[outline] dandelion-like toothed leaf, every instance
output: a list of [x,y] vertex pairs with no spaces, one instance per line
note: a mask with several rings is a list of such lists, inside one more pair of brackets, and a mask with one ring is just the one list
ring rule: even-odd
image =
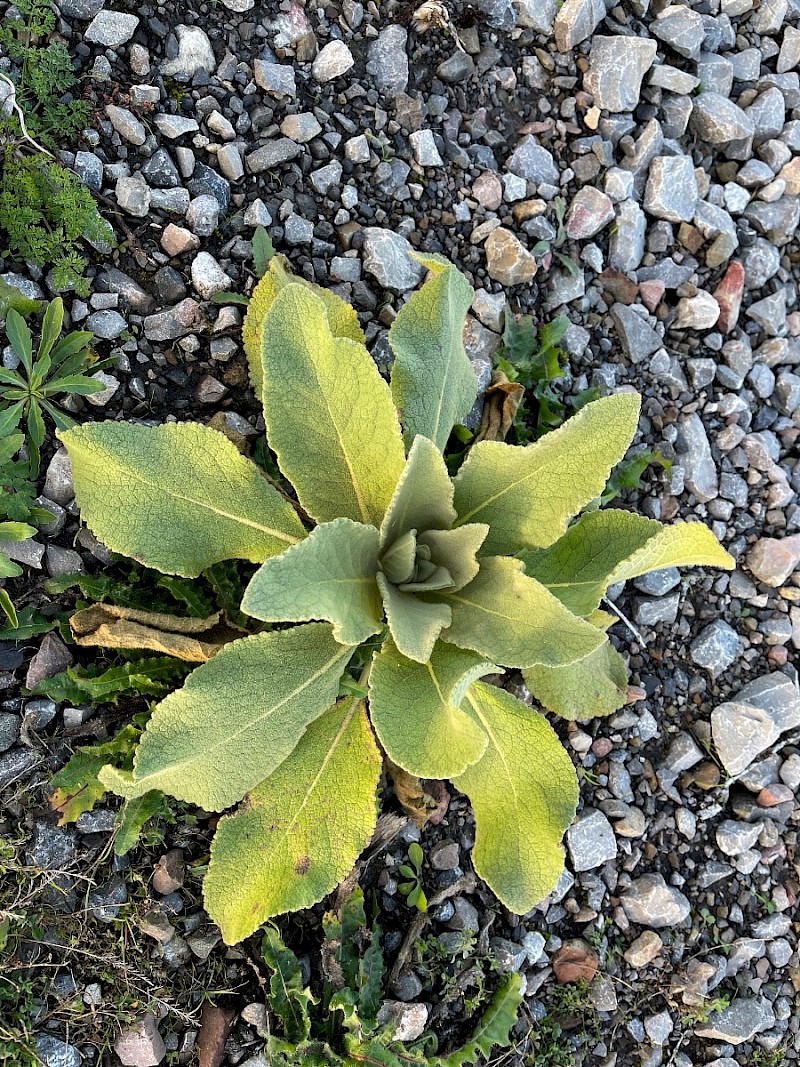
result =
[[154,788],[212,811],[220,811],[234,804],[275,770],[296,746],[307,726],[336,701],[341,675],[353,650],[334,641],[331,626],[318,623],[250,636],[226,645],[217,656],[191,673],[182,687],[158,703],[144,732],[135,757],[133,775],[106,766],[100,776],[105,786],[130,799]]
[[514,554],[525,548],[549,546],[563,534],[569,520],[590,502],[600,496],[612,469],[623,457],[636,432],[640,401],[638,394],[625,392],[589,403],[556,430],[528,446],[515,446],[500,442],[481,441],[473,447],[455,479],[455,506],[459,516],[456,525],[474,522],[488,522],[491,531],[482,549],[485,554]]
[[225,941],[231,945],[246,937],[270,916],[309,907],[324,897],[349,873],[359,853],[369,842],[377,819],[376,791],[381,771],[381,757],[367,721],[363,702],[351,697],[336,704],[309,725],[293,752],[263,782],[250,792],[239,811],[221,820],[212,848],[210,866],[204,882],[204,902],[209,915],[221,928]]
[[580,720],[609,715],[623,706],[627,702],[628,672],[624,659],[606,638],[598,648],[583,659],[562,667],[534,666],[523,671],[523,677],[532,695],[548,710],[570,720]]
[[269,260],[269,268],[255,287],[250,299],[242,330],[243,345],[248,361],[251,384],[256,395],[260,401],[263,389],[262,350],[261,333],[266,315],[279,292],[290,284],[299,285],[316,294],[323,301],[331,331],[335,337],[344,337],[363,344],[364,338],[355,310],[334,293],[291,273],[283,256],[275,255]]
[[443,456],[431,441],[423,436],[417,436],[412,444],[407,461],[381,525],[381,548],[391,545],[409,531],[447,530],[451,528],[456,517],[456,512],[453,506],[453,488]]
[[398,648],[404,656],[421,663],[426,663],[430,657],[435,642],[444,627],[449,626],[451,619],[451,608],[444,603],[426,602],[413,593],[402,592],[379,572],[377,579],[382,596],[389,629]]
[[475,523],[452,530],[438,530],[426,531],[417,538],[417,543],[430,549],[432,562],[446,570],[451,579],[450,590],[457,591],[469,583],[477,574],[480,566],[477,555],[490,529],[485,524]]
[[333,336],[323,299],[302,285],[288,285],[277,294],[262,326],[263,405],[269,445],[276,452],[281,469],[294,486],[302,506],[320,523],[343,517],[379,527],[403,470],[405,457],[400,428],[388,388],[364,346],[350,339]]
[[251,580],[245,592],[241,607],[247,615],[270,622],[326,620],[332,623],[334,638],[343,644],[358,645],[383,628],[383,606],[376,580],[379,537],[376,527],[362,525],[349,519],[338,519],[315,528],[306,539],[263,564]]
[[428,438],[443,452],[454,424],[466,417],[477,395],[477,379],[463,344],[464,321],[474,296],[473,290],[462,273],[440,256],[412,254],[430,273],[428,279],[400,310],[390,330],[389,341],[395,356],[391,374],[392,393],[405,425],[407,442],[411,443],[419,433]]
[[527,573],[545,585],[575,614],[585,616],[595,609],[610,585],[656,570],[676,566],[706,565],[732,569],[734,560],[720,545],[710,530],[701,523],[678,523],[668,526],[629,512],[610,509],[590,513],[584,516],[549,548],[519,553]]
[[471,716],[459,708],[467,687],[481,676],[497,671],[497,667],[473,653],[438,641],[428,663],[422,664],[402,656],[391,640],[387,640],[374,657],[370,678],[370,717],[377,736],[390,759],[410,774],[425,778],[444,779],[459,775],[482,755],[487,745],[487,736]]
[[472,855],[475,870],[510,911],[524,915],[554,888],[563,870],[562,836],[574,817],[578,799],[577,781],[572,762],[551,726],[545,718],[502,689],[477,682],[470,686],[461,707],[470,712],[489,738],[483,756],[452,783],[469,797],[476,819],[476,837]]
[[257,466],[241,455],[222,433],[195,423],[167,424],[155,427],[113,422],[84,424],[59,434],[71,461],[77,499],[84,520],[105,546],[163,572],[192,578],[217,561],[239,558],[259,563],[305,537],[305,531],[293,508],[265,479]]
[[537,664],[559,666],[584,657],[596,649],[605,638],[603,634],[587,622],[574,616],[546,587],[523,572],[521,561],[506,557],[482,558],[478,576],[460,591],[437,593],[438,598],[452,608],[452,623],[442,634],[442,639],[463,648],[471,649],[504,666],[525,668]]

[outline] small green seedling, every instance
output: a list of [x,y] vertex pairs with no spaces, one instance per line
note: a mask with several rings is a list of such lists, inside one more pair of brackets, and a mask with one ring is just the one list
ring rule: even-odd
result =
[[276,255],[250,300],[243,333],[253,386],[263,405],[268,443],[298,502],[214,429],[190,422],[148,426],[103,421],[62,431],[83,518],[106,546],[166,573],[195,578],[218,561],[237,558],[260,564],[242,599],[241,612],[266,624],[293,624],[234,639],[155,707],[128,772],[108,766],[98,773],[102,784],[131,800],[156,789],[213,812],[242,807],[220,819],[204,884],[205,907],[229,944],[243,939],[271,916],[317,903],[347,875],[374,832],[383,751],[392,764],[419,778],[450,779],[472,802],[476,825],[473,867],[509,909],[523,915],[552,890],[563,869],[562,835],[577,811],[578,789],[573,763],[544,716],[483,676],[517,668],[540,704],[569,719],[612,713],[627,700],[627,666],[605,634],[614,618],[598,608],[608,586],[662,567],[699,563],[730,568],[734,563],[702,523],[661,524],[626,511],[599,510],[574,518],[601,495],[612,468],[624,457],[637,429],[640,396],[625,391],[589,403],[563,426],[526,447],[485,440],[474,445],[452,480],[443,454],[454,424],[463,420],[477,396],[477,381],[463,344],[463,325],[474,294],[464,275],[438,255],[415,255],[429,279],[399,311],[388,336],[395,358],[387,385],[366,348],[355,311],[337,296],[290,274]]
[[402,864],[399,869],[399,874],[408,880],[397,885],[399,892],[406,897],[409,907],[415,908],[421,912],[427,912],[427,899],[422,886],[422,867],[424,856],[422,848],[416,841],[409,845],[408,854],[409,864]]
[[0,439],[12,434],[23,423],[26,429],[31,478],[35,478],[39,470],[40,452],[46,434],[43,412],[48,414],[60,431],[77,425],[51,398],[61,395],[89,395],[103,390],[104,384],[84,373],[91,368],[95,371],[109,365],[113,360],[97,361],[89,348],[94,336],[90,331],[74,331],[59,340],[63,323],[63,301],[59,296],[49,304],[43,317],[38,349],[34,356],[31,331],[22,316],[12,308],[7,313],[5,327],[7,338],[20,363],[16,371],[0,367]]

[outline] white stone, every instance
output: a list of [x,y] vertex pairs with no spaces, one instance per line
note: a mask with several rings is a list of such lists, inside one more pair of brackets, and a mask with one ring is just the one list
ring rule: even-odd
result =
[[210,299],[215,293],[230,290],[232,286],[231,280],[216,260],[208,252],[200,252],[192,262],[191,271],[192,284],[198,295],[205,299]]
[[335,40],[328,43],[318,54],[312,63],[312,75],[318,83],[323,84],[341,76],[353,67],[355,61],[348,47],[343,41]]
[[174,29],[178,39],[178,54],[172,59],[164,60],[160,66],[161,74],[170,77],[180,75],[189,79],[202,70],[209,74],[216,68],[216,61],[211,43],[206,33],[198,26],[177,25]]

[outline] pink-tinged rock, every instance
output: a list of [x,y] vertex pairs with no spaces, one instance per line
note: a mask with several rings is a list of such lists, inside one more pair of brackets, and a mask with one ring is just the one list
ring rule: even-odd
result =
[[747,558],[748,567],[758,580],[771,587],[777,587],[784,583],[800,562],[800,533],[785,538],[761,538],[748,553]]
[[730,264],[725,274],[713,294],[720,307],[720,315],[716,327],[723,333],[729,333],[737,324],[741,306],[745,277],[744,267],[740,262],[733,260]]
[[656,279],[641,282],[639,286],[639,294],[643,303],[651,313],[655,312],[665,292],[665,287],[664,283]]
[[591,186],[584,186],[575,196],[570,206],[566,221],[567,234],[570,238],[576,240],[588,239],[604,228],[614,217],[614,205],[606,194]]
[[157,1067],[167,1054],[165,1044],[158,1030],[154,1015],[148,1012],[140,1021],[122,1031],[115,1041],[114,1049],[121,1063],[127,1067]]
[[757,797],[757,802],[760,807],[768,808],[777,806],[783,803],[792,802],[794,799],[794,793],[788,786],[780,783],[776,783],[765,787],[760,791]]

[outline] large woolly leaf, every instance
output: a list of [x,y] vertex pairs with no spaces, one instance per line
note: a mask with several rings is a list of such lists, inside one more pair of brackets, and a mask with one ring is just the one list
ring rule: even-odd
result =
[[227,644],[217,656],[191,673],[183,687],[169,695],[157,706],[143,734],[135,759],[133,776],[107,767],[100,775],[104,784],[123,796],[134,797],[154,788],[212,811],[224,810],[261,782],[291,754],[307,726],[335,701],[342,672],[353,650],[336,643],[329,625],[315,623],[286,630],[255,635]]
[[294,509],[265,479],[261,473],[222,433],[195,423],[167,424],[155,427],[113,422],[80,425],[58,435],[65,445],[71,461],[77,499],[83,518],[100,540],[110,548],[163,572],[193,577],[217,561],[238,558],[260,562],[302,539],[306,534]]
[[446,1057],[436,1057],[433,1062],[433,1067],[464,1067],[475,1064],[479,1057],[489,1062],[492,1050],[496,1047],[505,1048],[511,1044],[511,1031],[517,1021],[518,1010],[522,1002],[521,981],[519,974],[511,973],[504,976],[490,1004],[482,1016],[474,1033],[469,1041]]
[[381,546],[390,545],[413,528],[418,531],[450,529],[456,517],[453,501],[453,488],[443,456],[430,440],[423,436],[417,436],[412,444],[406,465],[385,515],[381,528]]
[[344,337],[363,344],[364,338],[355,310],[334,293],[290,273],[287,262],[283,256],[277,255],[270,259],[268,272],[263,275],[254,289],[250,299],[242,330],[243,344],[248,361],[252,387],[257,397],[261,399],[263,383],[261,334],[265,317],[278,293],[289,284],[296,284],[314,292],[322,301],[325,307],[331,331],[335,337]]
[[290,479],[304,508],[320,523],[342,517],[379,527],[403,469],[405,456],[400,428],[389,389],[363,345],[348,338],[333,335],[323,299],[302,285],[287,285],[276,297],[262,325],[263,400],[268,440],[285,475]]
[[425,663],[429,658],[435,642],[443,628],[451,624],[451,608],[444,603],[426,602],[414,594],[403,592],[389,582],[382,573],[378,573],[377,580],[383,599],[389,629],[398,648],[403,655],[420,663]]
[[332,890],[351,869],[357,857],[370,840],[376,821],[376,791],[381,769],[381,757],[369,727],[362,702],[351,698],[339,702],[310,724],[291,755],[249,795],[238,812],[221,820],[212,848],[210,866],[204,882],[204,905],[230,945],[244,938],[270,916],[311,906]]
[[587,622],[574,616],[544,585],[524,574],[521,561],[505,557],[490,557],[482,560],[478,576],[460,591],[439,593],[438,597],[452,608],[452,623],[442,634],[443,640],[478,652],[495,662],[511,667],[528,667],[534,664],[562,665],[584,657],[598,647],[604,638],[603,634]]
[[628,672],[623,658],[606,638],[599,648],[583,659],[561,667],[534,666],[523,671],[525,682],[533,696],[550,711],[570,720],[579,720],[611,714],[623,706],[627,701]]
[[370,717],[379,740],[390,759],[409,774],[432,779],[453,778],[482,756],[488,738],[472,717],[459,708],[468,685],[483,675],[498,670],[495,666],[473,653],[442,642],[437,643],[428,663],[422,664],[403,657],[389,639],[375,655],[370,676]]
[[544,584],[575,614],[587,615],[596,608],[609,585],[656,570],[672,566],[709,565],[731,569],[735,563],[703,523],[677,523],[669,527],[629,512],[611,509],[586,514],[556,542],[547,548],[519,553],[527,573]]
[[391,374],[392,393],[406,428],[406,435],[409,442],[418,434],[425,435],[443,452],[454,423],[466,417],[477,395],[477,378],[463,346],[463,333],[466,314],[475,294],[463,274],[440,256],[413,255],[415,259],[430,271],[429,279],[400,310],[390,330],[389,341],[395,356]]
[[470,798],[476,821],[476,838],[472,856],[474,868],[509,910],[524,915],[554,888],[563,870],[562,836],[574,817],[578,799],[577,781],[572,762],[546,718],[499,688],[476,682],[469,689],[462,707],[470,711],[490,739],[484,755],[452,783]]
[[560,537],[572,517],[601,493],[612,469],[623,457],[636,431],[640,400],[638,394],[626,392],[598,400],[587,405],[560,427],[532,444],[522,447],[499,442],[482,441],[473,447],[455,479],[455,504],[459,517],[456,524],[483,522],[490,524],[490,532],[483,549],[485,553],[512,554],[524,548],[549,546]]
[[336,640],[344,644],[360,644],[383,627],[382,602],[376,579],[379,534],[375,527],[361,525],[349,519],[338,519],[316,527],[306,539],[263,564],[246,589],[242,603],[242,611],[256,618],[272,622],[324,619],[332,623]]

